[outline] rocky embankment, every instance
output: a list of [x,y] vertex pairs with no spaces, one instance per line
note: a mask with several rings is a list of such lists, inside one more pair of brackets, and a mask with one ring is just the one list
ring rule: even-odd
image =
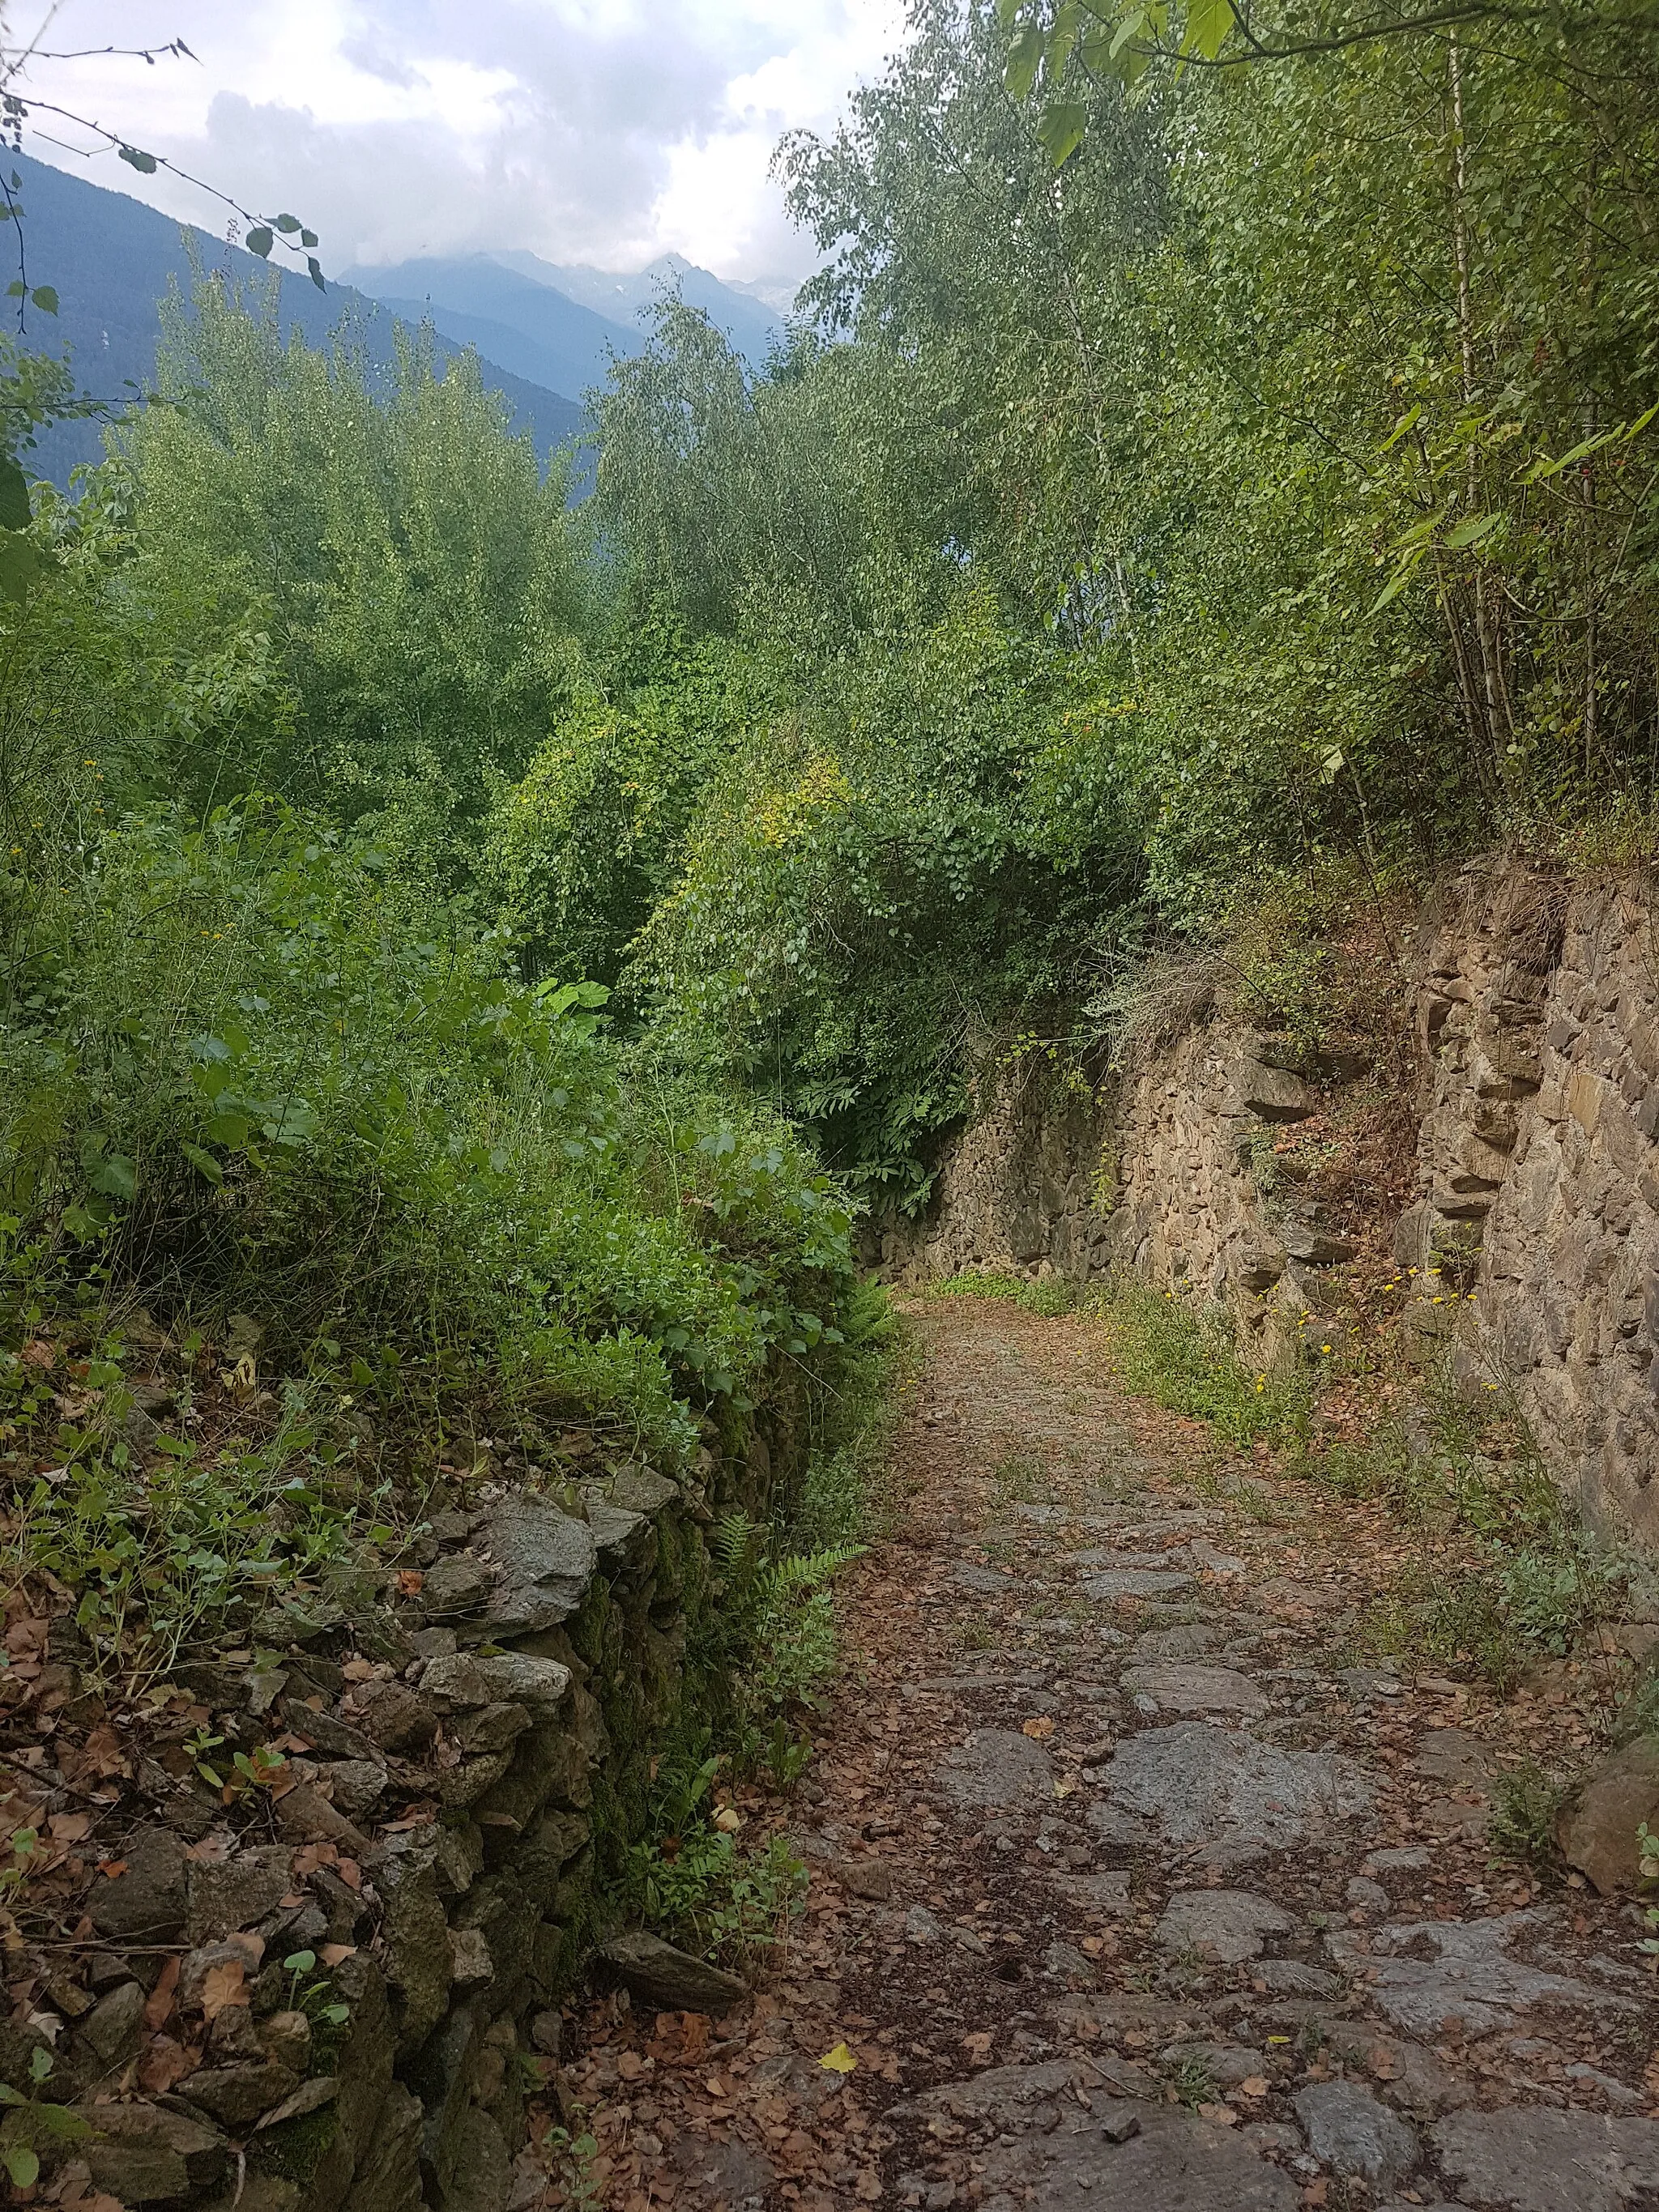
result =
[[[540,2195],[540,2164],[519,2169],[529,2093],[559,2094],[560,2000],[605,1922],[595,1887],[640,1824],[652,1748],[680,1695],[687,1623],[709,1594],[704,1528],[718,1509],[764,1510],[771,1470],[767,1443],[751,1429],[741,1451],[680,1482],[625,1463],[549,1495],[483,1467],[443,1492],[380,1602],[350,1610],[301,1597],[268,1610],[246,1646],[197,1654],[127,1702],[94,1684],[70,1612],[32,1612],[21,1590],[9,1612],[3,1697],[8,1819],[27,1882],[9,1887],[4,1927],[13,2014],[0,2033],[0,2076],[12,2094],[0,2141],[35,2151],[53,2201],[94,2209],[210,2206],[255,2212],[485,2212]],[[728,2002],[738,1985],[639,1936],[616,1947],[612,1978],[708,2003]]]
[[[1270,1361],[1293,1342],[1305,1313],[1346,1328],[1352,1269],[1401,1279],[1409,1332],[1428,1340],[1449,1334],[1454,1304],[1468,1309],[1465,1360],[1503,1375],[1563,1486],[1595,1521],[1659,1542],[1659,919],[1650,885],[1632,877],[1576,878],[1493,861],[1465,869],[1401,936],[1395,1026],[1416,1036],[1415,1062],[1358,1050],[1322,1051],[1218,1011],[1210,994],[1093,1105],[1030,1085],[1007,1086],[946,1152],[933,1214],[920,1224],[890,1223],[872,1249],[885,1273],[911,1284],[965,1268],[1055,1271],[1080,1280],[1120,1266],[1230,1310],[1251,1356]],[[1343,1153],[1379,1106],[1416,1128],[1401,1157]]]

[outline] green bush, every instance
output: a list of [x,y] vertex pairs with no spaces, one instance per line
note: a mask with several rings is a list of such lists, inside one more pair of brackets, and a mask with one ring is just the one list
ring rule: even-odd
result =
[[821,1342],[849,1271],[845,1206],[779,1126],[694,1098],[631,1092],[604,1030],[599,987],[519,984],[500,939],[465,928],[376,848],[272,805],[251,802],[196,826],[173,809],[135,815],[64,862],[14,967],[0,1038],[0,1199],[23,1224],[90,1252],[161,1310],[186,1306],[204,1324],[238,1310],[267,1322],[276,1348],[298,1355],[324,1337],[366,1355],[386,1347],[462,1367],[489,1364],[505,1402],[622,1403],[661,1447],[689,1440],[683,1395],[741,1390],[775,1344],[802,1356]]

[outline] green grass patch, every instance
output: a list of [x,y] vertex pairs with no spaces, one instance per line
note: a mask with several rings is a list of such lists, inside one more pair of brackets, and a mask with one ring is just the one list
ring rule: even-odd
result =
[[1222,1441],[1242,1447],[1262,1439],[1280,1447],[1304,1443],[1310,1430],[1313,1379],[1303,1370],[1250,1370],[1238,1358],[1228,1318],[1218,1310],[1197,1310],[1183,1297],[1134,1281],[1119,1279],[1091,1302],[1109,1326],[1116,1370],[1127,1389],[1184,1415],[1208,1422]]
[[1075,1310],[1078,1302],[1076,1289],[1065,1278],[1055,1276],[1032,1279],[1007,1272],[969,1270],[930,1286],[933,1296],[998,1299],[1012,1303],[1027,1311],[1046,1317],[1059,1317]]
[[1478,1398],[1460,1389],[1447,1365],[1425,1374],[1409,1418],[1384,1418],[1364,1444],[1309,1452],[1304,1472],[1349,1498],[1380,1500],[1425,1538],[1425,1560],[1407,1572],[1368,1620],[1365,1632],[1373,1647],[1391,1656],[1474,1668],[1505,1692],[1540,1656],[1565,1656],[1595,1624],[1626,1610],[1635,1561],[1582,1527],[1556,1486],[1510,1394],[1492,1377]]
[[1560,1870],[1560,1855],[1555,1835],[1556,1819],[1568,1792],[1568,1785],[1533,1759],[1496,1779],[1486,1834],[1496,1859],[1524,1864],[1540,1873],[1549,1874]]

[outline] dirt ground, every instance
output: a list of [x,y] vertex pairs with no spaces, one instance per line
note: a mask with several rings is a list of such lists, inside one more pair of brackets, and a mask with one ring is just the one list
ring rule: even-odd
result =
[[1659,2203],[1659,2062],[1634,1909],[1493,1860],[1485,1822],[1496,1778],[1538,1752],[1558,1759],[1592,1741],[1598,1685],[1565,1674],[1501,1703],[1483,1686],[1382,1666],[1358,1639],[1362,1615],[1406,1564],[1409,1544],[1386,1516],[1219,1454],[1205,1430],[1121,1394],[1098,1322],[1036,1317],[1004,1301],[951,1298],[914,1307],[925,1359],[896,1441],[890,1528],[843,1581],[844,1666],[807,1775],[787,1802],[738,1796],[754,1831],[786,1824],[812,1875],[805,1911],[737,2015],[648,2014],[609,1996],[572,2015],[569,2079],[599,2149],[582,2180],[544,2200],[647,2209],[1036,2206],[1039,2212],[1462,2203],[1533,2212],[1607,2212]]

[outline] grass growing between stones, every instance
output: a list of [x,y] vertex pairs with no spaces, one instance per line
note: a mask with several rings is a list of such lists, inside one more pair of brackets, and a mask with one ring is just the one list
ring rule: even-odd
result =
[[[1181,1414],[1206,1421],[1219,1442],[1241,1449],[1265,1443],[1284,1453],[1285,1471],[1350,1499],[1379,1501],[1423,1536],[1422,1553],[1363,1624],[1362,1640],[1377,1656],[1478,1670],[1501,1692],[1511,1691],[1533,1662],[1568,1655],[1596,1624],[1626,1614],[1641,1567],[1632,1553],[1607,1544],[1583,1527],[1553,1482],[1503,1376],[1484,1373],[1474,1392],[1455,1379],[1449,1358],[1412,1378],[1410,1404],[1382,1402],[1363,1442],[1332,1441],[1318,1433],[1316,1375],[1306,1367],[1253,1374],[1238,1358],[1228,1318],[1140,1283],[1118,1281],[1093,1302],[1109,1328],[1115,1363],[1126,1388]],[[1211,1493],[1223,1493],[1222,1474],[1208,1470]],[[1258,1516],[1274,1518],[1263,1500]]]
[[1172,1292],[1159,1292],[1149,1285],[1124,1279],[1093,1296],[1089,1306],[1108,1323],[1115,1364],[1126,1389],[1176,1413],[1208,1422],[1220,1441],[1243,1448],[1261,1440],[1283,1448],[1301,1443],[1308,1435],[1312,1409],[1313,1380],[1303,1369],[1253,1372],[1239,1359],[1226,1317],[1218,1310],[1201,1311]]
[[1543,1875],[1559,1875],[1561,1861],[1555,1832],[1557,1817],[1569,1792],[1569,1785],[1534,1760],[1495,1778],[1486,1832],[1495,1859],[1518,1863]]
[[1057,1318],[1075,1310],[1077,1301],[1075,1288],[1061,1276],[1030,1279],[1005,1271],[963,1272],[929,1288],[937,1296],[994,1298],[1012,1301],[1023,1310],[1044,1317]]

